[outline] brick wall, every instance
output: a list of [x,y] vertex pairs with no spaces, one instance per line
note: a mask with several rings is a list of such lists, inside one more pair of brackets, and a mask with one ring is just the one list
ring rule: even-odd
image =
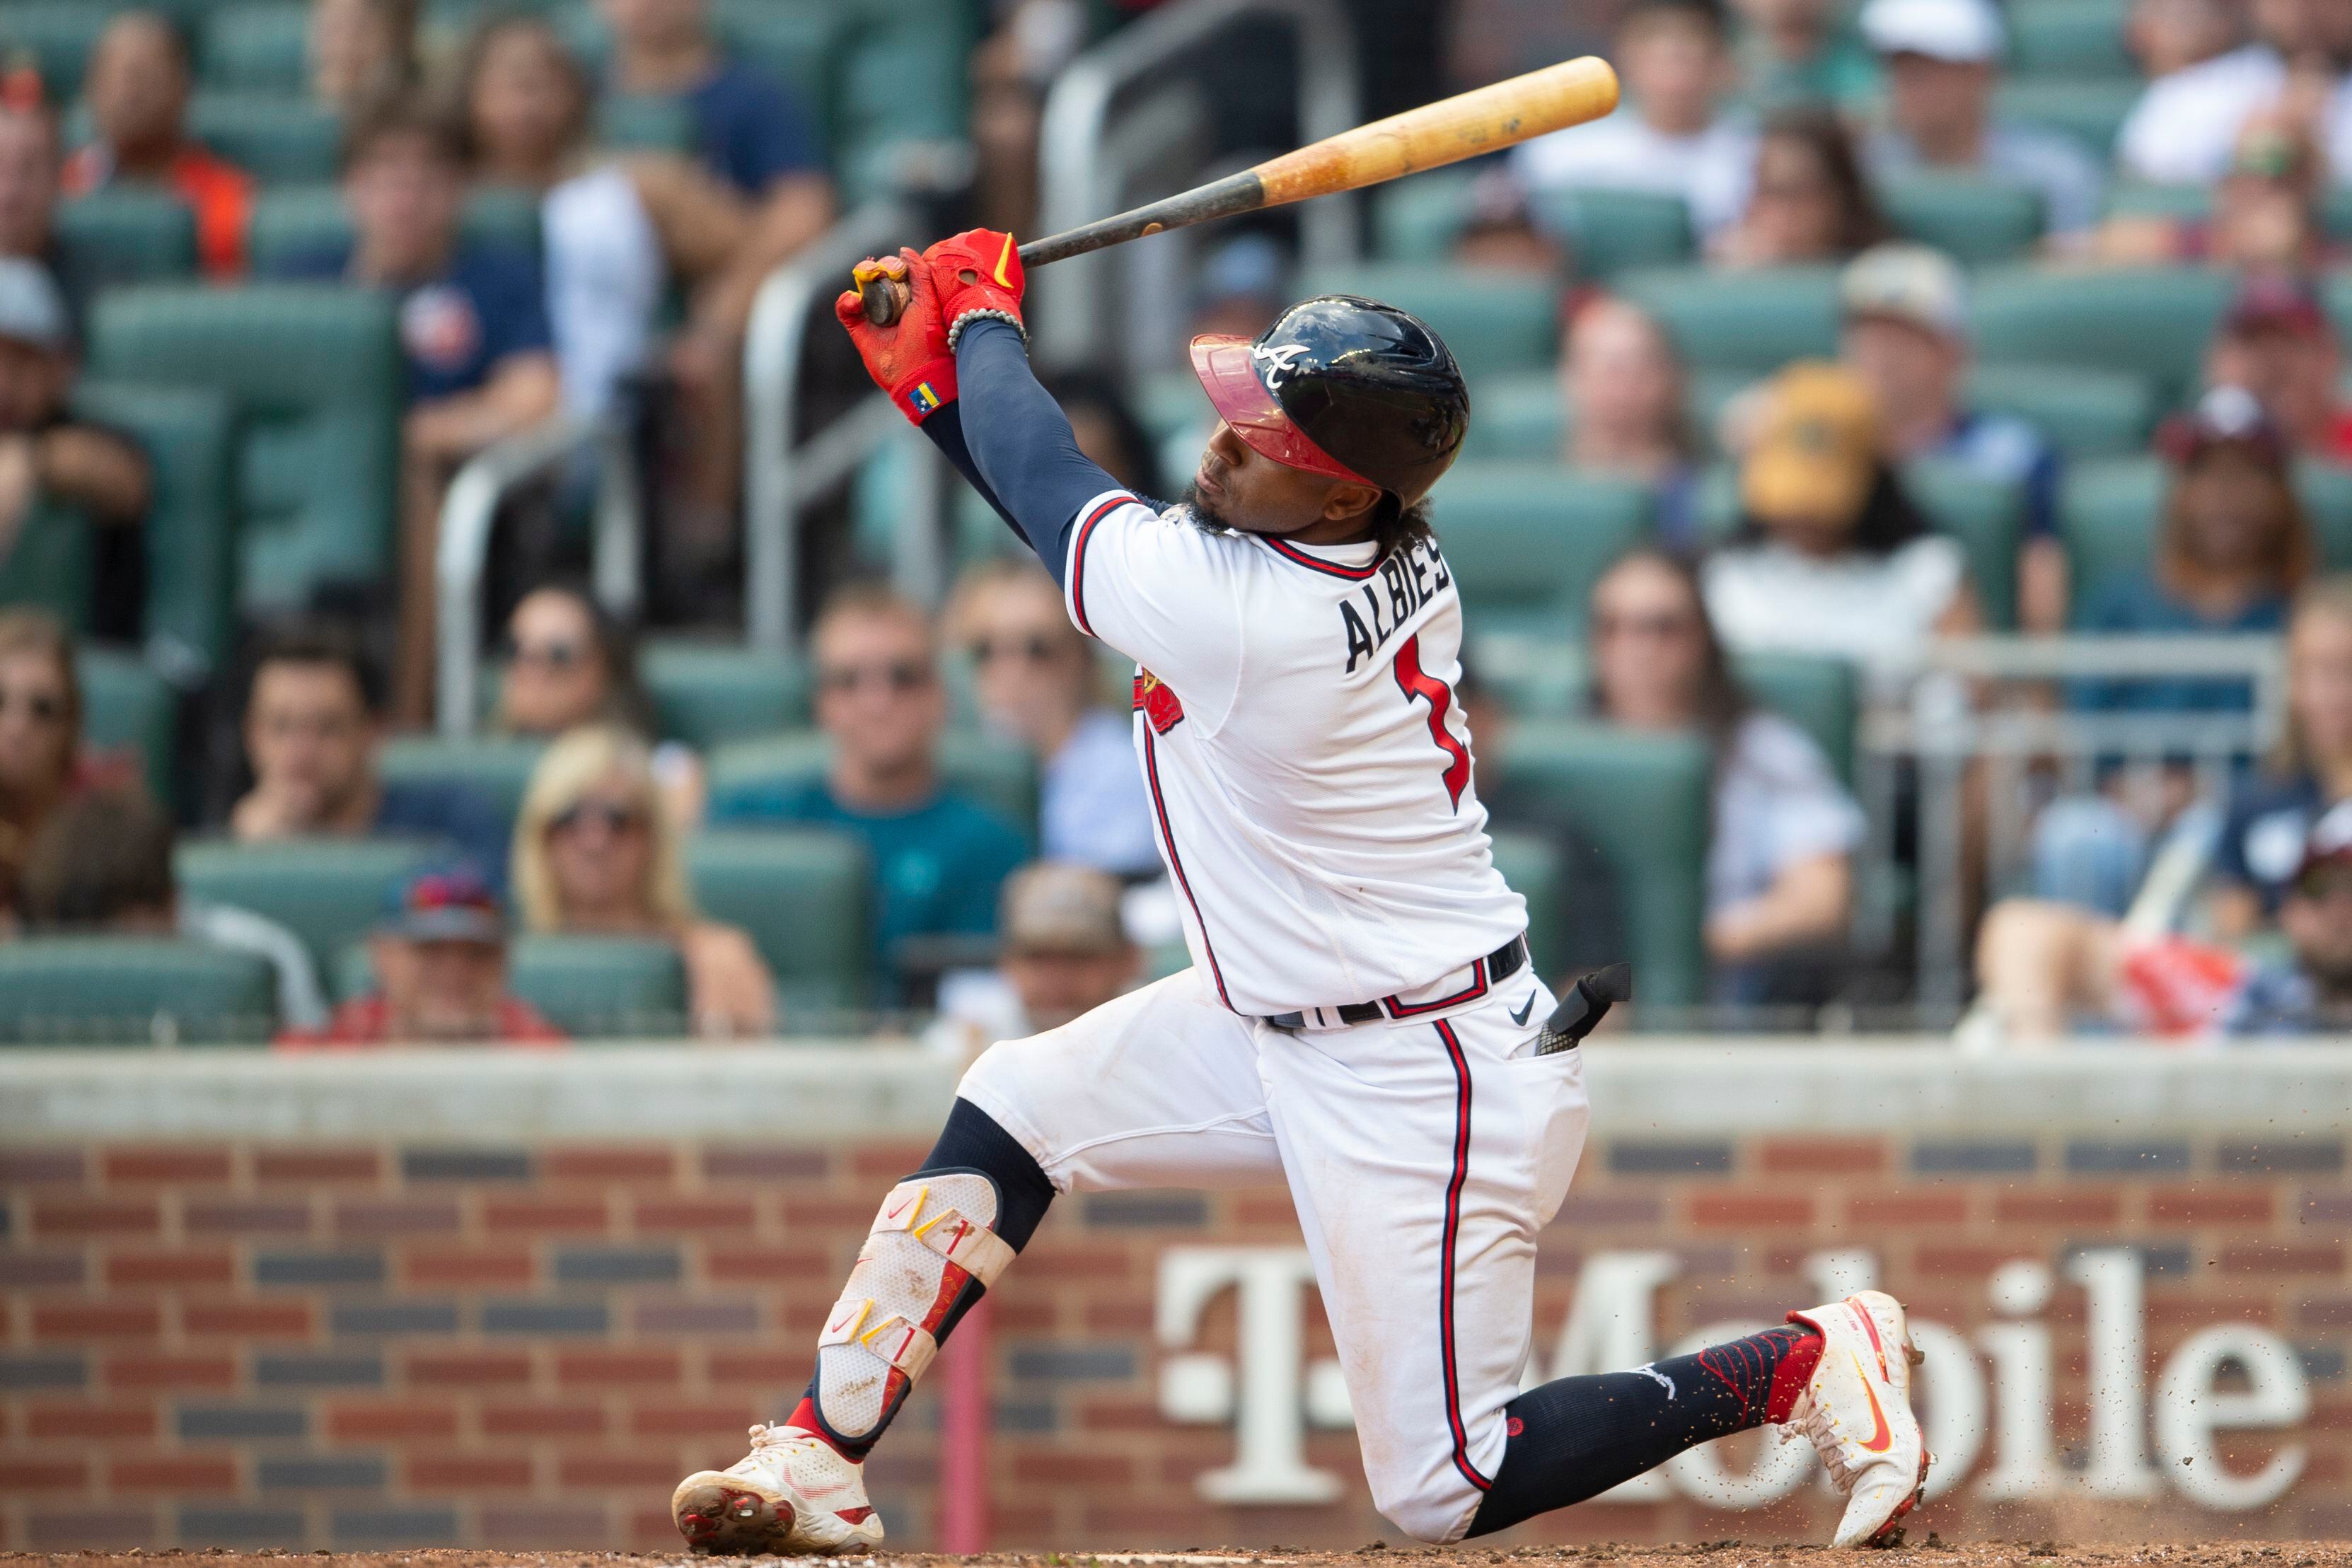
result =
[[[0,1152],[0,1546],[37,1549],[179,1545],[667,1547],[669,1487],[684,1469],[738,1458],[746,1424],[787,1406],[807,1375],[810,1343],[884,1188],[923,1148],[898,1134],[852,1143],[732,1141],[59,1141],[12,1136]],[[1965,1482],[1928,1521],[1954,1531],[2340,1534],[2352,1528],[2352,1399],[2343,1377],[2352,1312],[2344,1243],[2352,1201],[2341,1136],[1981,1134],[1610,1136],[1604,1124],[1539,1258],[1536,1343],[1548,1358],[1587,1258],[1664,1247],[1680,1270],[1657,1293],[1656,1345],[1698,1326],[1812,1302],[1808,1260],[1822,1250],[1863,1251],[1915,1311],[1969,1332],[1992,1317],[1987,1281],[2002,1263],[2126,1244],[2145,1263],[2147,1376],[2196,1328],[2248,1321],[2291,1341],[2311,1384],[2311,1413],[2295,1432],[2234,1440],[2231,1462],[2246,1469],[2289,1438],[2307,1447],[2305,1472],[2280,1503],[2252,1515],[2211,1514],[2171,1495],[2106,1516],[2082,1502],[1990,1507]],[[1062,1204],[994,1297],[992,1510],[997,1544],[1034,1547],[1359,1542],[1386,1532],[1365,1501],[1346,1431],[1311,1432],[1307,1458],[1349,1479],[1339,1503],[1255,1509],[1202,1502],[1195,1480],[1234,1456],[1229,1427],[1176,1424],[1160,1413],[1154,1282],[1165,1249],[1203,1244],[1292,1247],[1298,1235],[1282,1192],[1088,1196]],[[1538,1536],[1628,1539],[1788,1535],[1821,1529],[1828,1503],[1812,1486],[1762,1512],[1708,1511],[1691,1500],[1593,1505],[1529,1529]],[[878,1506],[898,1542],[931,1539],[934,1404],[923,1392],[869,1469]],[[2055,1328],[2058,1443],[2077,1445],[2085,1424],[2084,1292],[2064,1282],[2037,1319]],[[1183,1352],[1233,1353],[1234,1302],[1227,1291]],[[1331,1353],[1308,1291],[1308,1361]]]

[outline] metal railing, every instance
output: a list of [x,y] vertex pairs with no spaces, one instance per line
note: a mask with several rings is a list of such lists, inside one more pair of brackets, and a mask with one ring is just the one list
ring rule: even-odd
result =
[[[1122,160],[1142,150],[1124,148],[1110,133],[1110,117],[1120,94],[1238,24],[1268,20],[1290,23],[1297,36],[1298,110],[1302,144],[1349,130],[1361,121],[1353,29],[1333,0],[1192,0],[1158,10],[1076,58],[1057,77],[1045,99],[1040,132],[1040,230],[1051,235],[1118,211],[1127,198],[1121,187],[1132,171]],[[1041,361],[1059,365],[1099,362],[1110,313],[1106,301],[1113,257],[1098,253],[1067,259],[1038,273],[1031,287],[1039,301],[1034,341]],[[1346,264],[1360,253],[1356,208],[1348,199],[1307,203],[1300,209],[1302,259],[1310,267]]]
[[[784,653],[796,640],[795,614],[800,597],[798,529],[809,507],[847,478],[899,425],[899,416],[881,393],[872,393],[803,442],[796,436],[805,393],[803,358],[812,322],[833,325],[829,303],[845,287],[851,268],[866,256],[892,254],[898,245],[916,239],[917,215],[901,203],[881,201],[856,209],[767,278],[756,298],[747,330],[744,368],[748,429],[745,460],[745,627],[752,646]],[[917,503],[902,521],[900,539],[908,576],[921,574],[927,552],[938,553],[945,486],[926,482],[917,486]],[[935,563],[926,575],[937,578],[944,569]]]
[[593,588],[598,601],[615,615],[625,618],[636,610],[641,595],[641,517],[634,460],[625,431],[614,423],[560,415],[490,446],[462,465],[442,501],[436,551],[436,726],[442,735],[454,738],[472,735],[478,720],[485,579],[492,528],[499,507],[517,488],[560,465],[593,452],[597,473],[592,552]]
[[[2285,719],[2284,652],[2275,636],[1982,638],[1944,639],[1931,646],[1906,705],[1867,714],[1861,729],[1860,788],[1873,827],[1873,860],[1883,869],[1893,865],[1899,818],[1907,804],[1916,822],[1917,884],[1916,913],[1916,1002],[1927,1010],[1956,1010],[1969,988],[1969,914],[1977,891],[1991,897],[2020,883],[2029,864],[2035,816],[2051,800],[2088,796],[2105,783],[2125,795],[2151,796],[2168,773],[2179,781],[2173,793],[2212,802],[2225,794],[2233,773],[2276,743]],[[2067,707],[2065,684],[2075,680],[2166,681],[2244,681],[2251,706],[2239,712],[2084,711]],[[1885,951],[1892,937],[1891,910],[1881,901],[1866,913],[1863,946]]]

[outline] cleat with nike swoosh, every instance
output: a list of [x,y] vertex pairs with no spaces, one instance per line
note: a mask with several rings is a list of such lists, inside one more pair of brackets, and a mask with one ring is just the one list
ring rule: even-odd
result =
[[1918,1503],[1931,1460],[1910,1401],[1910,1371],[1923,1357],[1911,1343],[1903,1304],[1884,1291],[1865,1291],[1818,1308],[1789,1314],[1789,1321],[1813,1328],[1823,1339],[1820,1360],[1783,1427],[1784,1437],[1801,1434],[1811,1439],[1847,1503],[1831,1544],[1890,1548],[1902,1541],[1904,1517]]
[[699,1552],[731,1555],[827,1554],[871,1550],[881,1543],[884,1531],[866,1498],[859,1462],[849,1459],[817,1435],[789,1425],[762,1425],[751,1427],[751,1448],[747,1457],[725,1471],[701,1471],[680,1481],[672,1497],[673,1520],[689,1547]]

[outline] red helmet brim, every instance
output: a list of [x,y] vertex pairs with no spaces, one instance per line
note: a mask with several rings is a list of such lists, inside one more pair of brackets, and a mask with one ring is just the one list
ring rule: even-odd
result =
[[1262,455],[1284,465],[1337,479],[1381,487],[1330,456],[1293,423],[1257,372],[1250,339],[1229,335],[1204,335],[1192,339],[1190,350],[1193,368],[1217,413],[1243,442]]

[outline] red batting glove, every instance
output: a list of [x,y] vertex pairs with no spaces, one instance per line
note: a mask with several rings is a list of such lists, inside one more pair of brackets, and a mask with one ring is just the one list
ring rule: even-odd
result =
[[[956,369],[929,269],[918,252],[907,247],[898,256],[861,262],[852,274],[858,287],[837,297],[835,313],[854,341],[869,376],[905,417],[917,425],[957,397]],[[897,321],[880,328],[866,320],[860,288],[877,276],[905,284],[912,292]]]
[[937,243],[923,254],[940,301],[940,314],[947,326],[947,341],[951,350],[960,339],[962,329],[971,319],[989,318],[1008,320],[1027,339],[1021,306],[1025,277],[1016,245],[1011,234],[977,228]]

